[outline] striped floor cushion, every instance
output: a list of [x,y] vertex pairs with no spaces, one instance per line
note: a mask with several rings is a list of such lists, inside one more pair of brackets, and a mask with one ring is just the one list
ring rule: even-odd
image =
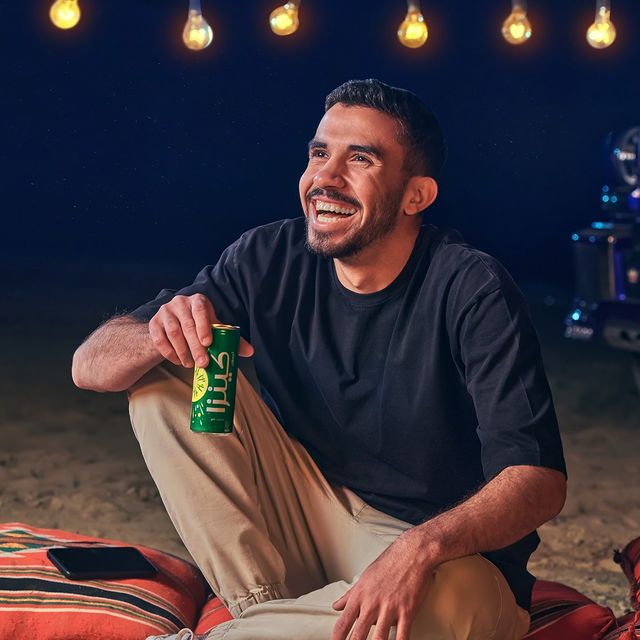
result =
[[[530,630],[523,640],[604,640],[604,635],[617,626],[616,620],[611,610],[597,604],[575,590],[558,583],[537,581],[534,587],[533,595]],[[212,596],[203,609],[198,626],[193,630],[197,634],[204,634],[223,622],[233,618],[218,598]],[[639,640],[633,636],[621,637],[622,629],[617,629],[617,635],[607,635],[606,640]],[[629,620],[622,620],[628,626]]]
[[600,640],[611,630],[617,626],[613,612],[608,608],[599,605],[577,591],[562,584],[539,580],[534,585],[532,597],[531,622],[529,633],[525,636],[525,640]]
[[194,630],[195,634],[205,634],[220,624],[234,618],[218,597],[212,594],[202,609],[199,620]]
[[75,581],[64,578],[46,556],[47,548],[63,546],[83,546],[94,544],[132,546],[127,543],[84,536],[62,531],[38,528],[19,523],[0,524],[0,639],[17,640],[144,640],[147,636],[174,633],[183,628],[196,625],[209,589],[198,568],[174,556],[146,547],[137,547],[159,570],[154,579],[91,580]]
[[[178,558],[148,547],[136,547],[160,570],[155,579],[99,580],[72,581],[64,578],[46,557],[47,548],[59,546],[85,546],[89,544],[130,545],[119,541],[88,537],[57,530],[41,529],[18,523],[0,524],[0,639],[23,640],[143,640],[148,636],[175,633],[186,626],[200,635],[233,617],[218,599],[210,594],[207,585],[196,567]],[[557,583],[538,580],[534,585],[530,629],[524,640],[640,640],[640,614],[631,614],[616,622],[611,610],[597,604],[573,589]],[[627,545],[619,555],[621,564],[632,584],[632,591],[637,601],[640,576],[640,538]]]
[[614,559],[621,567],[630,584],[630,597],[629,595],[630,604],[633,610],[640,611],[640,536],[627,544],[622,551],[615,551]]
[[[540,580],[535,583],[532,595],[531,624],[529,632],[523,640],[640,640],[640,538],[636,538],[620,552],[616,552],[616,561],[620,564],[631,585],[631,605],[636,611],[616,619],[611,609],[597,604],[579,592],[562,584]],[[219,624],[233,618],[218,598],[212,595],[203,609],[199,622],[195,630],[196,634],[205,634]]]
[[633,612],[621,617],[617,619],[618,628],[606,634],[601,640],[640,640],[640,612]]
[[614,558],[621,566],[623,571],[629,582],[630,586],[629,600],[631,607],[635,612],[629,614],[623,618],[618,620],[620,627],[618,635],[614,633],[606,636],[605,640],[640,640],[640,536],[627,544],[622,551],[616,551]]

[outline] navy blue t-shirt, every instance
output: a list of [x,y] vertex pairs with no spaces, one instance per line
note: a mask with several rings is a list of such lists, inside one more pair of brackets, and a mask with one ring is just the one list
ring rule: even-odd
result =
[[[522,295],[504,268],[493,258],[464,243],[458,232],[422,226],[409,260],[397,278],[381,291],[362,295],[346,289],[337,278],[333,260],[313,255],[305,246],[305,219],[296,217],[249,230],[224,251],[217,264],[203,268],[192,284],[178,291],[163,290],[155,300],[134,310],[132,317],[147,322],[172,296],[202,293],[211,300],[221,322],[240,325],[243,337],[255,347],[255,364],[263,396],[287,432],[303,444],[329,481],[347,486],[375,508],[415,525],[457,504],[509,465],[546,466],[566,473],[558,425],[536,335]],[[534,532],[505,549],[484,553],[503,572],[520,606],[529,608],[533,578],[526,570],[527,560],[540,541]]]

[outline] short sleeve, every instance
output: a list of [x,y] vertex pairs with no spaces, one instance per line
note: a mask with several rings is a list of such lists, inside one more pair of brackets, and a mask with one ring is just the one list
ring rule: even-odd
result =
[[460,324],[459,345],[466,385],[474,404],[478,420],[477,433],[481,443],[483,472],[488,481],[508,466],[519,465],[541,466],[555,469],[567,474],[557,420],[550,389],[544,370],[539,344],[524,298],[513,283],[508,281],[496,285],[480,295],[467,306]]
[[140,306],[129,314],[134,319],[141,322],[148,322],[162,306],[177,295],[189,296],[198,293],[203,294],[211,301],[217,315],[221,322],[240,326],[243,337],[248,340],[250,336],[247,287],[242,279],[238,265],[238,241],[225,249],[216,265],[204,267],[197,275],[192,284],[177,290],[164,289],[157,295],[155,299]]

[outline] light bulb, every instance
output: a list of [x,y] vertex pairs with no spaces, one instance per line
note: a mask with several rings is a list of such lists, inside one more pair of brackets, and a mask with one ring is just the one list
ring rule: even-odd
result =
[[288,2],[271,12],[269,20],[270,26],[272,30],[276,35],[283,36],[289,35],[295,32],[299,28],[298,8],[297,4],[293,2]]
[[508,43],[516,45],[523,44],[530,38],[532,33],[531,24],[527,17],[523,3],[514,2],[512,11],[503,23],[501,31],[503,36]]
[[192,8],[189,11],[188,18],[183,33],[183,40],[186,46],[192,50],[202,50],[209,46],[213,40],[213,33],[212,29],[203,16],[199,8]]
[[608,47],[615,41],[616,35],[616,30],[610,19],[610,10],[608,2],[597,1],[595,22],[589,28],[586,35],[588,43],[594,48],[601,49]]
[[428,37],[428,29],[423,16],[418,5],[413,2],[409,2],[408,12],[399,27],[397,33],[398,38],[401,44],[409,48],[417,48],[424,45]]
[[69,29],[75,27],[79,21],[81,16],[81,12],[77,0],[56,0],[50,10],[50,18],[54,25],[61,29]]

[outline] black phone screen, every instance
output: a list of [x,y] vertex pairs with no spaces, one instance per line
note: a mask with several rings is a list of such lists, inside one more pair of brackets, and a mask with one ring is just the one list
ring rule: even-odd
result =
[[48,550],[47,555],[54,565],[67,577],[71,579],[110,578],[142,578],[156,576],[157,568],[151,564],[140,551],[132,547],[117,547],[97,546],[95,547],[76,547],[54,548]]

